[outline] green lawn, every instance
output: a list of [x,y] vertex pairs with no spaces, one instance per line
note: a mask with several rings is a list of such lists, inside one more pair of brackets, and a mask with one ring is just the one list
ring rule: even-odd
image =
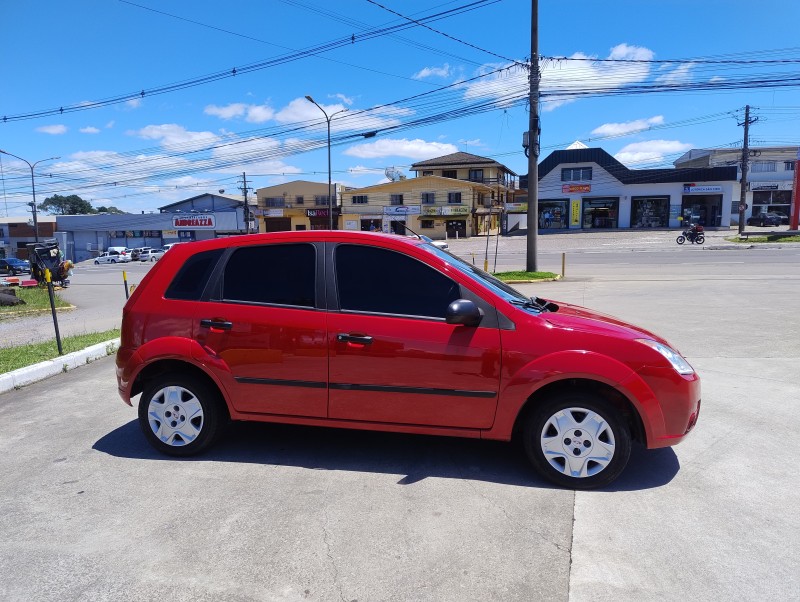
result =
[[[24,305],[22,304],[14,306],[4,306],[0,307],[0,316],[7,316],[32,310],[49,310],[50,306],[48,292],[46,288],[33,287],[29,288],[15,287],[17,297],[25,301]],[[56,307],[68,307],[71,305],[59,297],[58,293],[55,293],[55,299]]]
[[761,236],[750,236],[746,239],[737,237],[730,237],[725,239],[730,242],[747,244],[750,243],[768,243],[779,242],[796,243],[800,242],[800,236],[796,235],[792,236],[782,236],[768,235]]
[[499,279],[505,281],[528,280],[540,280],[553,279],[557,277],[557,274],[550,272],[538,272],[516,271],[496,273],[492,274]]
[[[59,357],[56,340],[46,342],[6,348],[0,348],[0,373],[4,373],[41,362]],[[64,354],[81,350],[92,345],[120,337],[120,329],[113,329],[108,331],[65,337],[61,338]]]

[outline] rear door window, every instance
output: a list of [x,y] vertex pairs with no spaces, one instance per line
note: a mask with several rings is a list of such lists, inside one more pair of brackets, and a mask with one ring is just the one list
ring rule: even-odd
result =
[[226,301],[308,307],[315,307],[316,274],[316,248],[310,244],[274,244],[239,248],[231,254],[224,269],[222,298]]
[[165,297],[169,299],[186,300],[199,300],[211,275],[213,270],[223,253],[223,249],[202,252],[190,256],[181,268],[166,291]]

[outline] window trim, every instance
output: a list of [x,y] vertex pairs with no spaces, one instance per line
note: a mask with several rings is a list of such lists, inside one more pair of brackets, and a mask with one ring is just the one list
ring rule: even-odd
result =
[[[561,168],[561,182],[571,182],[592,181],[593,177],[593,170],[591,166],[584,166],[580,167],[571,167]],[[588,177],[584,177],[584,171],[588,172]],[[576,176],[577,171],[577,178]]]

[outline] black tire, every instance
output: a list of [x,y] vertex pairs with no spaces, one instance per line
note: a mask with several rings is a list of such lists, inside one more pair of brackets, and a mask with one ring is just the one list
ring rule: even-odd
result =
[[694,242],[698,244],[704,244],[705,240],[704,235],[698,235],[695,240]]
[[[580,490],[586,490],[607,486],[621,474],[627,464],[631,450],[631,437],[629,428],[619,411],[602,398],[587,391],[577,390],[553,396],[531,411],[526,420],[523,433],[526,455],[537,471],[546,479],[562,487]],[[567,474],[579,465],[578,474]],[[556,425],[556,416],[561,416],[562,424]],[[552,453],[546,455],[544,449],[546,445]],[[608,461],[605,465],[595,460]]]
[[683,235],[681,235],[676,238],[676,240],[677,244],[682,245],[685,243],[686,239]]
[[95,260],[94,263],[94,265],[98,265],[101,263],[97,260]]
[[[175,456],[188,456],[200,453],[212,445],[221,431],[222,413],[222,402],[219,391],[202,381],[182,373],[164,374],[149,382],[145,387],[139,402],[138,413],[140,426],[149,443],[160,452]],[[171,423],[166,421],[173,419]]]
[[110,262],[110,263],[115,264],[116,262],[116,260],[115,259],[111,259]]
[[11,276],[17,276],[19,272],[15,271],[17,270],[13,268],[11,268],[10,272]]

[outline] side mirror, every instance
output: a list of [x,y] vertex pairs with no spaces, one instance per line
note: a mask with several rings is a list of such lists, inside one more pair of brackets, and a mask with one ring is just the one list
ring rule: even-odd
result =
[[449,324],[459,324],[467,326],[477,326],[482,320],[484,313],[473,301],[464,299],[459,299],[452,302],[448,307],[446,313],[446,322]]

